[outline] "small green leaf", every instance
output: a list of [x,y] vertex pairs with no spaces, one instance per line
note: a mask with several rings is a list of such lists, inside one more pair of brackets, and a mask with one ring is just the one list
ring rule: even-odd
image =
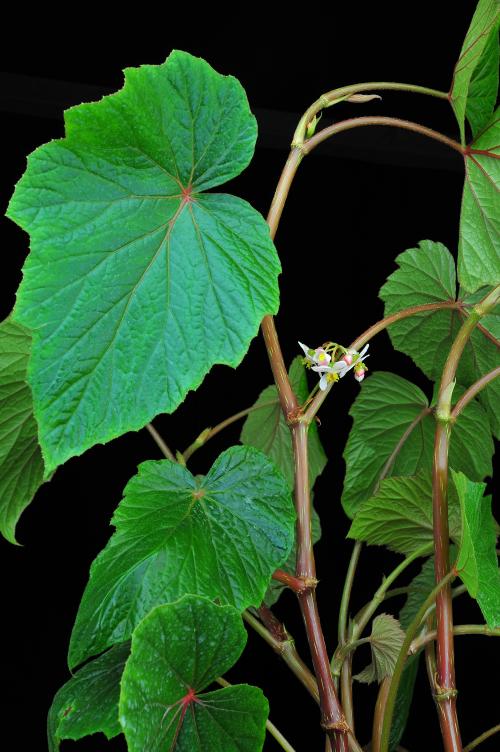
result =
[[[249,414],[243,426],[241,437],[241,443],[258,448],[266,454],[274,461],[288,481],[291,489],[294,484],[294,459],[290,429],[284,418],[278,398],[276,386],[269,386],[261,392],[254,406],[265,405],[265,406]],[[312,423],[309,429],[308,438],[309,471],[310,485],[312,489],[315,482],[324,469],[327,459],[320,441],[316,424]],[[289,375],[292,386],[301,404],[305,402],[309,393],[305,369],[302,363],[302,359],[299,355],[293,361],[290,367]]]
[[129,481],[112,521],[117,530],[92,565],[89,582],[82,599],[70,643],[69,662],[72,667],[113,644],[128,639],[137,624],[154,606],[172,601],[187,593],[200,594],[243,609],[250,605],[260,605],[273,572],[286,561],[293,543],[295,514],[287,484],[272,462],[260,452],[251,447],[233,447],[221,454],[205,477],[195,477],[185,468],[168,460],[143,462],[140,466],[138,474]]
[[486,285],[497,286],[500,280],[500,109],[497,109],[478,137],[468,146],[464,154],[465,168],[465,179],[461,211],[458,253],[458,275],[461,285],[471,293]]
[[124,89],[95,103],[79,105],[65,112],[66,137],[41,146],[28,159],[28,169],[17,185],[7,215],[30,234],[31,252],[25,264],[15,311],[16,320],[33,330],[33,352],[29,372],[44,457],[49,470],[97,443],[102,443],[131,430],[139,430],[157,414],[174,411],[190,390],[197,387],[215,362],[238,366],[266,313],[277,312],[279,261],[265,221],[247,202],[230,195],[204,192],[238,175],[252,159],[257,130],[244,90],[235,78],[217,74],[205,61],[175,50],[162,65],[126,69]]
[[[351,407],[350,413],[354,421],[344,452],[346,471],[342,501],[346,513],[352,518],[361,504],[375,493],[381,480],[392,475],[399,476],[415,475],[418,470],[431,470],[434,441],[435,422],[426,397],[420,389],[406,380],[391,373],[377,372],[368,379]],[[462,413],[454,428],[450,445],[450,464],[455,469],[464,471],[475,480],[480,480],[491,473],[491,456],[493,452],[493,445],[487,419],[479,404],[473,400]],[[457,386],[453,396],[458,398],[464,390]]]
[[[409,556],[428,542],[431,553],[433,538],[432,484],[430,473],[426,472],[408,477],[391,477],[382,481],[376,494],[361,505],[356,514],[348,534],[349,538],[365,541],[372,545],[384,545],[392,550]],[[459,539],[461,531],[460,506],[452,484],[449,490],[449,516],[450,536],[455,540]]]
[[[431,380],[439,381],[448,354],[455,338],[473,305],[487,294],[489,288],[483,288],[471,296],[461,289],[456,300],[456,277],[453,257],[444,245],[427,240],[420,242],[418,247],[404,251],[396,259],[399,268],[389,276],[379,294],[385,304],[384,315],[388,316],[412,306],[445,302],[458,303],[457,307],[423,312],[392,324],[388,329],[391,340],[395,348],[410,356]],[[497,360],[499,351],[500,316],[496,312],[483,318],[468,340],[460,360],[456,376],[458,383],[467,387],[493,367]],[[479,400],[488,413],[494,430],[500,433],[500,381],[495,381],[479,394]]]
[[127,741],[129,752],[165,752],[204,752],[210,750],[225,752],[260,752],[264,742],[268,703],[260,689],[246,685],[237,685],[206,693],[202,691],[235,663],[244,648],[247,636],[238,611],[231,606],[216,606],[207,599],[186,595],[177,602],[155,608],[137,627],[132,638],[132,651],[123,675],[120,702],[120,719]]
[[491,510],[491,497],[483,497],[485,484],[472,482],[462,473],[451,472],[459,497],[462,513],[462,539],[455,568],[466,586],[470,595],[477,600],[488,626],[494,628],[500,626],[500,570],[497,562],[495,525]]
[[372,656],[372,663],[354,678],[361,682],[370,683],[374,681],[380,682],[387,676],[392,676],[396,662],[404,641],[405,635],[397,619],[388,614],[380,614],[373,619],[370,641]]
[[31,501],[37,490],[44,481],[44,465],[38,441],[37,425],[33,415],[33,405],[31,391],[27,383],[26,376],[31,343],[31,336],[25,328],[8,319],[0,324],[0,531],[5,538],[12,543],[17,543],[15,536],[16,526],[21,514]]
[[49,752],[57,752],[61,741],[65,739],[77,740],[89,735],[102,731],[109,740],[121,732],[118,716],[118,706],[120,691],[120,682],[126,661],[130,652],[130,646],[128,642],[113,647],[101,656],[91,661],[78,671],[56,694],[49,712],[47,725]]
[[500,11],[498,0],[479,0],[455,67],[449,95],[460,129],[462,143],[465,143],[464,124],[466,114],[475,133],[488,118],[495,103],[498,84],[498,71],[494,72],[495,58],[498,48],[494,41],[497,35],[500,18]]

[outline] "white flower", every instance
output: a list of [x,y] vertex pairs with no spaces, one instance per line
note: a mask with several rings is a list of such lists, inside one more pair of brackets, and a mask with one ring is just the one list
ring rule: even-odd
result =
[[369,345],[367,344],[360,353],[354,350],[347,350],[346,355],[332,366],[320,365],[311,367],[314,371],[322,374],[319,385],[321,390],[325,390],[329,382],[343,377],[349,371],[353,368],[355,369],[355,377],[358,382],[362,381],[364,377],[364,373],[367,369],[362,363],[370,355],[366,355]]
[[304,353],[308,362],[321,366],[326,366],[330,363],[331,359],[331,355],[326,352],[323,348],[319,347],[314,350],[308,347],[304,343],[298,342]]

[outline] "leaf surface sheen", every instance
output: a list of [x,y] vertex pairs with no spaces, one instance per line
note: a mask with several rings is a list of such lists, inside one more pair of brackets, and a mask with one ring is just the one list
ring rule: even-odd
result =
[[257,129],[243,89],[235,78],[218,75],[205,61],[175,50],[163,65],[126,69],[124,89],[97,102],[73,107],[65,113],[66,137],[39,147],[28,159],[28,170],[18,183],[7,214],[31,235],[31,252],[26,262],[14,316],[35,333],[29,375],[44,454],[49,470],[91,446],[142,427],[158,413],[174,411],[190,389],[196,388],[215,362],[238,366],[264,314],[277,312],[279,262],[264,219],[246,202],[228,194],[202,193],[240,174],[252,157]]
[[154,606],[172,601],[187,593],[203,595],[233,605],[241,610],[250,605],[260,606],[273,572],[286,561],[294,540],[295,512],[286,481],[266,456],[251,447],[234,447],[221,454],[205,478],[194,478],[188,470],[168,460],[143,462],[138,473],[129,482],[112,521],[117,530],[92,565],[89,581],[81,602],[70,643],[69,660],[71,668],[114,643],[126,640],[137,624]]
[[34,495],[44,480],[44,465],[38,441],[38,429],[33,413],[33,401],[26,375],[31,343],[31,337],[27,329],[8,319],[0,324],[0,531],[4,537],[12,543],[16,543],[15,530],[21,514],[31,501]]
[[231,606],[217,606],[205,598],[186,596],[177,602],[155,608],[137,627],[132,638],[132,651],[123,675],[120,702],[120,721],[124,730],[130,752],[166,752],[204,752],[209,749],[227,752],[261,752],[264,741],[268,704],[261,690],[250,685],[238,685],[204,693],[205,689],[235,663],[243,650],[247,637],[239,612]]

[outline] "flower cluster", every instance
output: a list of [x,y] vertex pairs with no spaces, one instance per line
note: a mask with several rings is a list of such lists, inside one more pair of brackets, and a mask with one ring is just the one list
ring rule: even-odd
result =
[[[367,343],[360,353],[352,349],[347,349],[335,343],[329,343],[323,347],[312,349],[300,342],[298,342],[305,355],[304,361],[307,367],[320,374],[320,379],[319,386],[321,390],[325,390],[329,383],[333,383],[341,378],[349,371],[354,368],[354,377],[358,382],[362,381],[367,368],[363,361],[369,356],[365,354],[369,348]],[[339,359],[335,360],[337,353],[341,354]]]

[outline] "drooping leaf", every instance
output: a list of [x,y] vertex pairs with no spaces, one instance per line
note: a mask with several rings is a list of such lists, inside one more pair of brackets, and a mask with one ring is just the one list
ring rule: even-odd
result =
[[137,624],[154,606],[172,601],[187,593],[200,594],[243,609],[250,605],[260,605],[273,572],[285,562],[293,543],[295,514],[289,490],[283,477],[265,455],[251,447],[233,447],[221,454],[205,477],[194,477],[187,469],[168,460],[143,462],[125,489],[124,496],[113,517],[116,532],[91,566],[90,578],[80,605],[70,644],[69,661],[72,667],[113,644],[128,639]]
[[126,661],[130,652],[130,644],[127,642],[113,647],[102,655],[88,663],[75,674],[56,694],[49,712],[47,725],[49,752],[56,752],[62,740],[67,739],[77,740],[100,731],[109,739],[121,733],[121,729],[118,717],[118,706],[120,691],[120,682]]
[[12,543],[16,543],[15,532],[16,526],[21,514],[31,501],[34,495],[44,480],[44,465],[38,441],[37,425],[33,415],[33,405],[31,392],[26,379],[26,373],[30,351],[31,339],[29,332],[23,327],[8,319],[0,324],[0,531],[4,537]]
[[[286,586],[276,580],[272,578],[264,598],[264,603],[270,607],[276,603]],[[296,538],[286,562],[279,568],[290,574],[294,574],[296,565]],[[312,511],[312,538],[313,544],[317,543],[321,537],[321,528],[320,519],[316,511],[313,506]]]
[[497,563],[495,525],[491,510],[491,497],[483,497],[485,484],[472,482],[462,473],[452,472],[453,478],[458,494],[461,506],[463,523],[462,538],[457,561],[455,566],[470,595],[477,600],[487,624],[492,628],[500,626],[500,570]]
[[[433,534],[432,490],[432,481],[429,472],[421,472],[414,476],[388,478],[382,481],[376,494],[359,506],[348,534],[349,538],[365,541],[372,545],[384,545],[396,552],[409,555],[428,543],[430,554],[432,550]],[[457,541],[460,537],[461,531],[460,507],[455,491],[454,486],[450,483],[449,494],[449,520],[450,536]]]
[[132,651],[123,675],[120,702],[120,722],[124,730],[130,752],[164,752],[204,752],[211,749],[226,752],[260,752],[263,746],[268,709],[268,703],[261,690],[250,685],[237,685],[206,693],[202,692],[237,661],[246,643],[246,633],[237,609],[229,606],[217,606],[205,598],[186,596],[177,602],[155,608],[137,627],[132,638]]
[[486,285],[496,286],[500,283],[500,110],[497,109],[479,135],[464,151],[465,177],[460,220],[458,257],[458,277],[461,285],[471,293]]
[[495,44],[500,20],[500,11],[498,0],[479,0],[455,67],[449,95],[460,129],[462,143],[465,143],[464,124],[466,114],[474,133],[481,127],[488,118],[495,103],[498,84],[498,71],[493,71],[498,48]]
[[[455,338],[473,305],[486,296],[490,288],[485,288],[471,295],[462,290],[456,299],[456,277],[453,257],[444,245],[426,240],[420,242],[418,247],[405,251],[396,258],[398,269],[390,275],[380,291],[380,297],[385,303],[384,315],[388,316],[412,306],[445,302],[456,303],[457,307],[424,312],[407,318],[393,324],[388,329],[391,340],[395,348],[409,355],[431,380],[439,381],[448,354]],[[491,315],[485,316],[474,330],[466,345],[458,367],[456,377],[459,384],[469,386],[495,365],[499,356],[500,315],[494,311]],[[479,394],[479,400],[488,413],[494,430],[500,433],[500,383],[495,381]]]
[[[267,405],[247,415],[240,438],[243,444],[254,446],[268,455],[280,469],[292,489],[294,482],[294,459],[290,429],[284,418],[278,398],[276,386],[269,386],[261,392],[254,406]],[[321,474],[326,464],[327,459],[319,438],[317,426],[314,422],[309,428],[308,441],[309,471],[310,486],[313,487],[317,477]],[[290,381],[299,401],[303,404],[307,398],[309,393],[305,369],[300,356],[294,359],[290,367],[289,373]]]
[[264,314],[277,311],[279,262],[264,219],[245,201],[227,194],[202,193],[238,175],[252,159],[257,127],[239,81],[216,73],[205,61],[175,50],[163,65],[126,69],[124,89],[95,103],[79,105],[65,112],[66,137],[39,147],[28,159],[28,169],[17,185],[7,215],[29,232],[32,241],[15,310],[17,320],[35,331],[29,375],[44,455],[49,470],[93,445],[141,428],[158,413],[174,411],[190,389],[196,388],[215,362],[238,366]]
[[353,678],[361,682],[370,683],[376,681],[380,683],[386,676],[392,676],[396,662],[404,641],[405,635],[397,619],[388,614],[380,614],[373,619],[370,641],[373,662]]
[[[427,399],[420,389],[406,380],[391,373],[377,372],[368,379],[351,407],[350,414],[354,420],[344,452],[346,471],[342,501],[346,513],[352,518],[362,502],[373,496],[381,480],[386,477],[414,475],[420,470],[430,470],[432,464],[435,424]],[[454,427],[450,445],[450,465],[455,469],[467,472],[477,481],[491,473],[491,458],[493,446],[486,416],[478,404],[472,401],[463,412]],[[463,390],[456,386],[454,394],[458,397]]]

